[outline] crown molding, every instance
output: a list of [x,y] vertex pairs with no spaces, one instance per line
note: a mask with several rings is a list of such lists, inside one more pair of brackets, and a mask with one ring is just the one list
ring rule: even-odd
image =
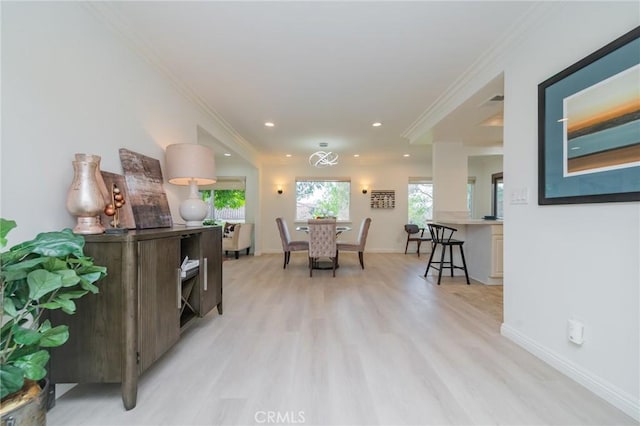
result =
[[505,65],[511,52],[551,10],[554,6],[553,2],[537,2],[531,6],[527,12],[510,26],[503,36],[484,53],[433,102],[401,135],[412,144],[420,142],[423,136],[427,133],[439,122],[472,95],[494,78],[504,71]]
[[[169,80],[181,95],[198,107],[203,113],[211,118],[221,129],[225,131],[233,142],[245,150],[255,161],[260,155],[256,148],[245,139],[220,115],[198,95],[191,87],[175,76],[149,44],[127,24],[120,14],[107,2],[84,2],[84,6],[90,13],[123,39],[131,49],[154,67]],[[229,142],[219,141],[227,146]]]

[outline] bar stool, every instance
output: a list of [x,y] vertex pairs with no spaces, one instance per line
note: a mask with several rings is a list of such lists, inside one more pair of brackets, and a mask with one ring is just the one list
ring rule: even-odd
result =
[[[427,224],[432,238],[433,247],[424,277],[426,277],[431,267],[439,271],[437,284],[440,285],[443,268],[448,267],[453,278],[453,272],[454,268],[464,270],[467,284],[470,285],[463,248],[464,241],[460,240],[452,239],[453,233],[458,230],[455,228],[434,224]],[[453,246],[459,246],[462,262],[462,266],[453,265]],[[441,256],[440,261],[433,261],[437,246],[441,245]],[[449,247],[449,261],[445,261],[445,254]],[[434,263],[440,264],[435,268]]]

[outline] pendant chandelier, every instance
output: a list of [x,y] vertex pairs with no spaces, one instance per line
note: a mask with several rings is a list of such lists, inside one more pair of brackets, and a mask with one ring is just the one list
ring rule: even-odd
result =
[[[319,150],[315,152],[309,156],[309,163],[314,166],[318,168],[333,166],[338,164],[338,154],[330,151]],[[325,141],[319,144],[321,148],[325,148],[329,146]]]

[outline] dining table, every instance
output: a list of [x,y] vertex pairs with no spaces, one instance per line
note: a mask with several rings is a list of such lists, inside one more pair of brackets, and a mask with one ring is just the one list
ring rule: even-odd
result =
[[[349,231],[353,228],[352,227],[344,225],[340,225],[336,226],[336,235],[340,235],[343,232]],[[298,231],[307,232],[308,234],[309,229],[308,225],[300,225],[295,228],[297,232]]]

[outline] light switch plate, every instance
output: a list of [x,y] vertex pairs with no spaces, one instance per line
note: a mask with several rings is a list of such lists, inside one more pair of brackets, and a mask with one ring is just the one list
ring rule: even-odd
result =
[[516,188],[512,189],[510,199],[510,204],[514,205],[517,204],[528,204],[529,200],[529,192],[527,187],[523,187],[521,188]]

